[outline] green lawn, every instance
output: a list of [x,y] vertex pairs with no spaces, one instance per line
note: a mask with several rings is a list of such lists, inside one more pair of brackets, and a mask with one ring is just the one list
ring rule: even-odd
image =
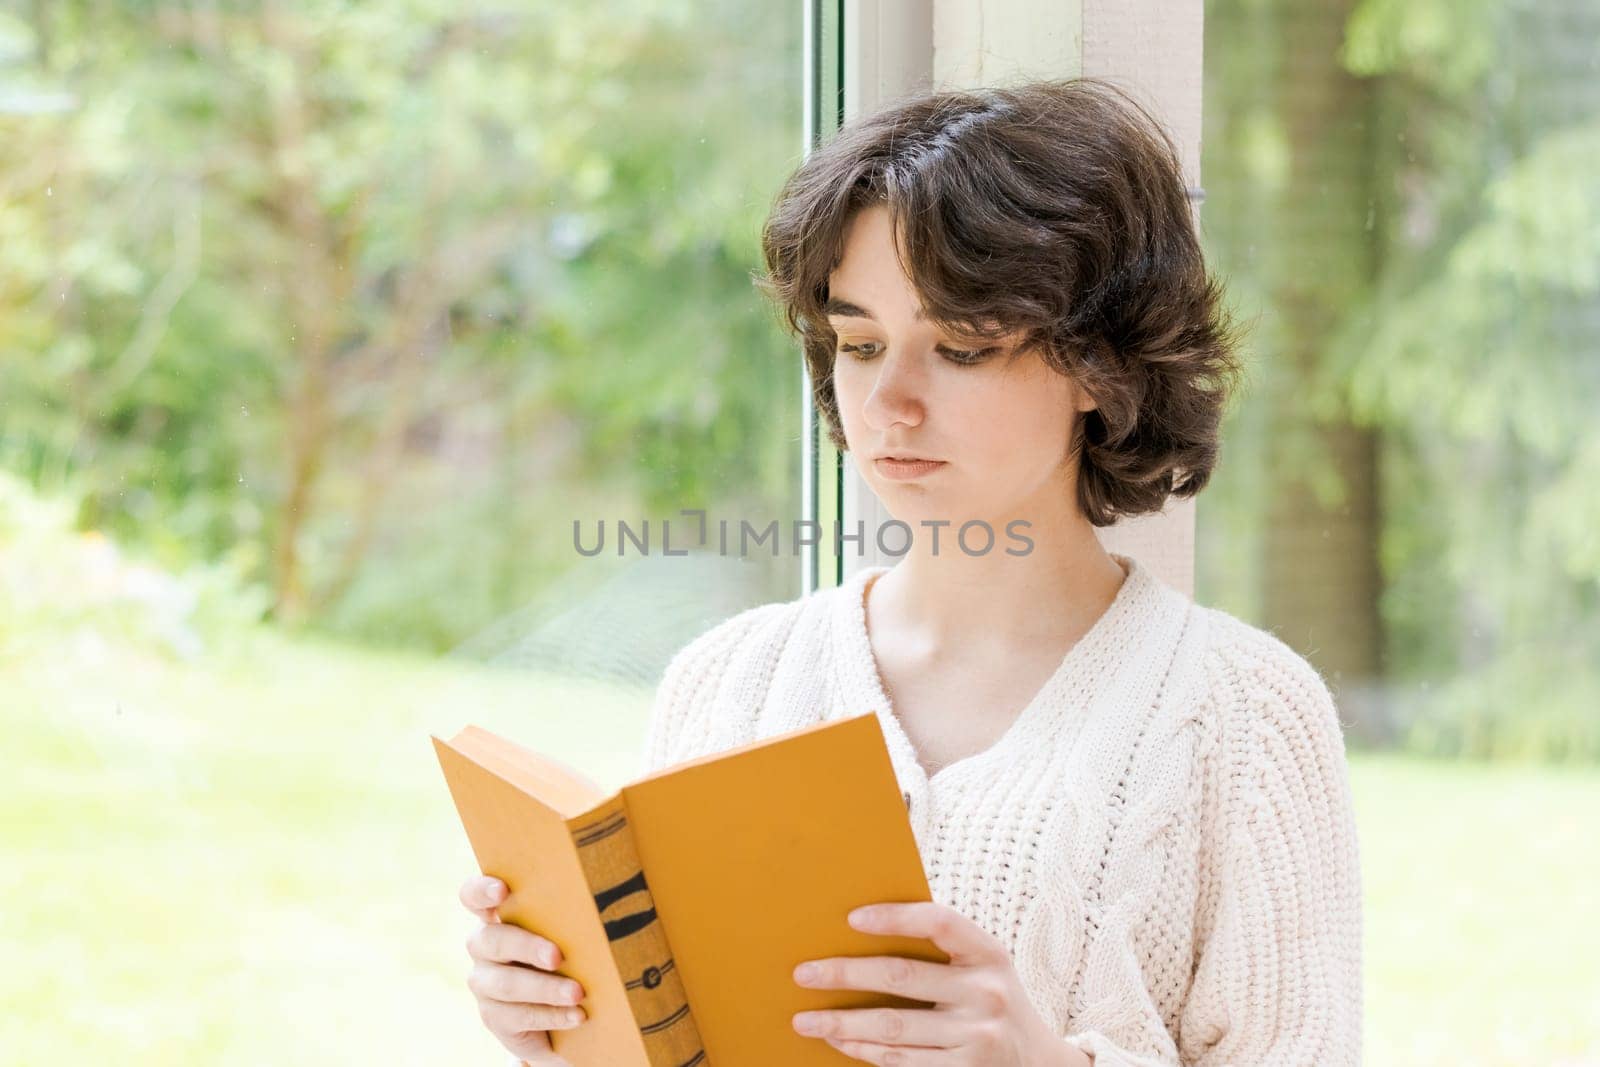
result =
[[[0,812],[0,939],[8,948],[0,982],[0,1065],[113,1062],[122,1067],[382,1063],[396,1067],[503,1062],[498,1044],[482,1031],[465,985],[467,917],[454,900],[460,878],[475,869],[427,739],[473,721],[562,755],[605,784],[621,784],[636,770],[647,692],[551,682],[526,674],[363,653],[265,636],[203,665],[176,666],[106,649],[99,662],[0,662],[0,768],[7,800]],[[1353,760],[1367,898],[1367,1064],[1600,1064],[1600,925],[1589,908],[1600,871],[1593,844],[1600,821],[1600,773],[1433,764],[1388,756]]]
[[1352,779],[1361,839],[1366,955],[1367,1063],[1377,1064],[1574,1067],[1600,1065],[1600,920],[1595,911],[1600,883],[1600,769],[1515,767],[1358,755],[1352,757]]

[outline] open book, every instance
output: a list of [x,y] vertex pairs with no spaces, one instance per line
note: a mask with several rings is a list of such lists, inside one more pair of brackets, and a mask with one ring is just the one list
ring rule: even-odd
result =
[[902,956],[945,963],[949,958],[928,940],[857,932],[845,920],[850,909],[874,902],[931,900],[921,860],[877,717],[871,713],[830,721],[668,767],[609,794],[571,769],[472,725],[447,742],[433,736],[437,755],[480,868],[508,884],[498,915],[554,941],[563,952],[560,973],[582,984],[587,1019],[576,1028],[551,1031],[553,1050],[578,1067],[800,1067],[857,1063],[819,1039],[796,1034],[790,1019],[798,1010],[889,1006],[930,1007],[924,1002],[872,991],[807,989],[794,983],[791,971],[802,960],[841,956]]

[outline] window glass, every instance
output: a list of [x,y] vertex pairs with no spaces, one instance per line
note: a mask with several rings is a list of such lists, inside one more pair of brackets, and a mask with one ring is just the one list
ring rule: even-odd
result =
[[752,283],[767,203],[803,153],[802,12],[792,5],[624,0],[563,4],[417,0],[143,3],[0,3],[0,678],[0,776],[9,782],[0,909],[10,951],[0,1043],[17,1062],[57,1063],[115,1052],[124,1064],[484,1062],[498,1050],[470,1007],[455,888],[476,869],[428,740],[474,722],[564,760],[609,785],[635,776],[651,691],[670,655],[706,627],[746,606],[800,595],[801,567],[791,542],[723,553],[716,524],[789,522],[800,514],[800,353]]
[[[1250,327],[1249,387],[1229,419],[1216,478],[1198,502],[1198,597],[1270,629],[1318,667],[1335,692],[1349,745],[1366,754],[1354,762],[1367,887],[1368,1059],[1375,1063],[1556,1062],[1594,1054],[1596,983],[1559,966],[1527,968],[1527,945],[1549,942],[1541,960],[1593,958],[1599,949],[1586,898],[1600,871],[1578,840],[1600,817],[1595,777],[1507,765],[1593,762],[1600,753],[1600,302],[1600,49],[1600,8],[1587,4],[1210,0],[1206,4],[1202,225],[1210,259]],[[1504,990],[1504,974],[1527,973],[1529,984]]]

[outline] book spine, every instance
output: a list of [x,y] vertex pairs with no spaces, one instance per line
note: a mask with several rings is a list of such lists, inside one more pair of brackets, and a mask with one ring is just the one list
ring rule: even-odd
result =
[[626,991],[651,1067],[707,1067],[707,1059],[667,939],[666,932],[657,915],[627,818],[624,800],[620,794],[572,828],[574,843]]

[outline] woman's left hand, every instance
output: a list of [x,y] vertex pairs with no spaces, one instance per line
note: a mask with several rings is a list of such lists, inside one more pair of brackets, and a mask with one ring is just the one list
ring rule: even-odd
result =
[[[871,990],[934,1003],[933,1009],[865,1008],[800,1012],[793,1018],[797,1033],[820,1037],[848,1056],[878,1065],[957,1067],[1067,1067],[1088,1061],[1047,1026],[1032,1006],[1007,952],[995,937],[961,913],[937,902],[882,903],[851,912],[850,925],[865,932],[926,938],[951,958],[948,964],[901,957],[834,957],[808,962],[817,969],[815,979],[802,978],[803,963],[795,969],[795,982],[809,988]],[[814,1018],[817,1027],[807,1030],[803,1023]]]

